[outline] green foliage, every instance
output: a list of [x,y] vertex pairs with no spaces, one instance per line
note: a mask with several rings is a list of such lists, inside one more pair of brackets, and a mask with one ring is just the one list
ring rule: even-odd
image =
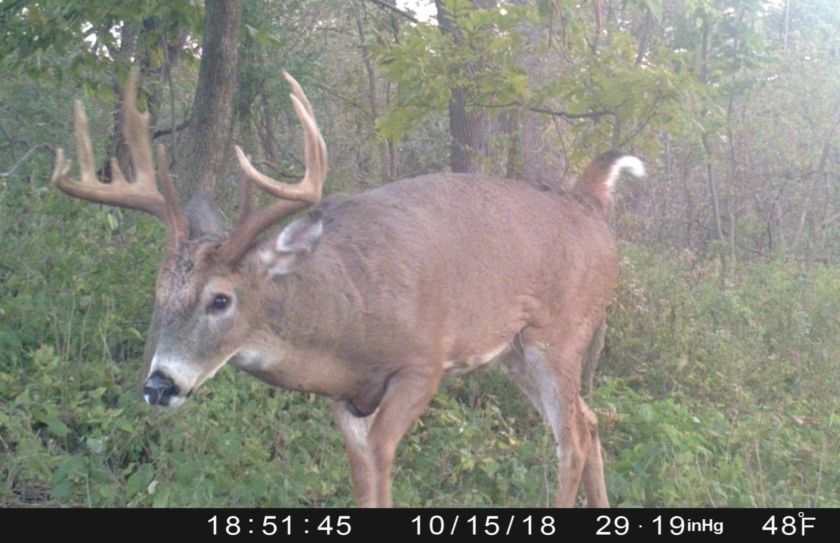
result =
[[447,109],[453,88],[465,88],[470,94],[469,108],[511,104],[528,98],[531,92],[528,75],[518,62],[526,49],[524,35],[516,30],[531,13],[529,8],[513,5],[484,9],[473,9],[471,1],[446,3],[458,32],[457,38],[441,32],[436,25],[421,24],[405,27],[398,45],[384,44],[377,49],[376,57],[386,76],[397,84],[397,90],[388,113],[376,120],[380,137],[398,139]]
[[739,285],[720,290],[717,260],[699,261],[689,253],[663,258],[663,253],[628,245],[623,248],[621,291],[611,316],[608,357],[600,364],[606,379],[595,395],[597,410],[602,413],[602,433],[612,460],[608,484],[618,504],[657,506],[827,506],[840,500],[840,464],[833,445],[840,437],[837,414],[840,391],[836,363],[840,349],[840,322],[835,309],[840,301],[840,276],[835,268],[823,267],[805,271],[782,259],[741,269]]
[[[433,116],[445,111],[453,88],[465,89],[469,97],[468,106],[491,112],[513,107],[552,109],[551,104],[560,103],[565,112],[574,115],[602,112],[600,117],[614,122],[580,125],[571,160],[576,163],[589,156],[593,147],[602,147],[613,138],[615,145],[624,145],[644,130],[650,130],[664,123],[689,123],[687,117],[695,112],[685,110],[685,95],[703,89],[691,80],[690,72],[675,70],[681,60],[673,51],[662,47],[653,58],[641,65],[633,60],[639,45],[635,37],[627,31],[618,31],[595,55],[589,51],[586,36],[590,28],[577,6],[541,3],[532,8],[508,4],[489,9],[476,9],[472,1],[451,1],[446,3],[456,30],[455,38],[440,31],[436,25],[420,24],[404,28],[400,41],[380,48],[377,58],[386,76],[398,85],[398,91],[388,112],[376,121],[381,137],[400,138]],[[540,54],[554,54],[551,45],[527,38],[526,22],[541,30],[552,23],[554,10],[562,11],[568,49],[564,53],[565,63],[546,83],[534,85],[524,67]],[[661,16],[662,6],[656,2],[642,2],[639,7]],[[623,133],[614,131],[621,125],[632,127]]]
[[24,74],[34,80],[55,80],[60,82],[70,78],[92,92],[106,92],[107,86],[100,86],[100,82],[114,70],[114,66],[127,73],[129,56],[120,54],[123,26],[131,24],[136,25],[154,20],[163,24],[146,25],[139,36],[138,49],[146,53],[150,69],[158,69],[164,60],[163,44],[174,37],[181,29],[197,29],[202,21],[200,2],[170,2],[163,0],[144,0],[140,2],[67,2],[59,0],[13,3],[0,9],[0,25],[4,29],[0,36],[0,69]]

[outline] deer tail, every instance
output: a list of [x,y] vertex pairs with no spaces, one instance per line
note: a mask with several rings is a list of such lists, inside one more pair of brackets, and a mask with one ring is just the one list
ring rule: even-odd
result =
[[641,177],[645,175],[644,165],[639,158],[622,152],[613,150],[600,155],[591,162],[580,176],[575,185],[575,189],[593,199],[603,211],[607,211],[611,206],[615,184],[621,172],[627,170],[636,177]]

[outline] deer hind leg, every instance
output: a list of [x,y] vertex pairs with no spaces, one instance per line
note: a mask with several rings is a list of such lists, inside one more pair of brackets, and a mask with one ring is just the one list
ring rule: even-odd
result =
[[334,409],[345,440],[351,467],[351,477],[357,502],[361,507],[390,507],[392,503],[391,496],[391,471],[397,447],[404,435],[425,410],[436,391],[441,378],[440,371],[418,371],[408,368],[395,373],[390,379],[384,396],[375,412],[364,418],[354,417],[340,401]]
[[582,383],[585,387],[585,397],[590,397],[593,389],[594,374],[597,369],[598,365],[605,342],[606,328],[606,319],[604,319],[595,331],[584,358],[583,369]]
[[590,443],[583,474],[584,489],[589,507],[609,508],[609,501],[606,488],[601,445],[599,434],[597,416],[581,398],[580,402],[586,423],[586,427],[590,435]]
[[608,507],[603,474],[603,469],[595,415],[580,396],[581,357],[573,347],[564,351],[548,348],[542,343],[521,342],[519,352],[507,358],[504,367],[551,428],[555,439],[558,461],[558,487],[554,504],[563,507],[571,507],[574,503],[580,483],[583,477],[588,504],[593,507]]

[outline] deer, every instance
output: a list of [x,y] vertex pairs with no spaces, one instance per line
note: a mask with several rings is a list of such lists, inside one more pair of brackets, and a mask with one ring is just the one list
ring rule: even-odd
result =
[[[219,206],[200,192],[183,208],[171,177],[164,145],[156,146],[156,168],[149,133],[149,113],[140,113],[136,104],[138,72],[133,70],[125,88],[124,131],[133,173],[130,181],[112,157],[110,183],[98,180],[83,102],[75,102],[75,133],[80,180],[70,177],[71,161],[57,148],[52,182],[67,195],[84,200],[146,212],[166,223],[168,241],[157,279],[144,371],[143,396],[149,405],[167,409],[181,404],[227,363],[274,387],[319,394],[328,398],[345,444],[355,502],[364,507],[391,507],[391,472],[399,442],[427,408],[444,377],[498,365],[521,389],[553,432],[558,465],[556,506],[573,507],[582,481],[588,507],[609,507],[597,417],[581,396],[581,379],[590,381],[603,343],[606,309],[613,296],[618,274],[617,250],[607,220],[616,181],[624,169],[638,177],[645,174],[641,159],[614,150],[600,155],[584,170],[572,187],[474,174],[438,173],[392,182],[356,195],[322,195],[327,172],[327,150],[310,103],[297,81],[284,71],[304,139],[305,173],[298,183],[282,183],[257,170],[239,145],[234,150],[241,173],[238,220],[227,233]],[[253,207],[254,185],[272,197],[272,202],[258,209]]]

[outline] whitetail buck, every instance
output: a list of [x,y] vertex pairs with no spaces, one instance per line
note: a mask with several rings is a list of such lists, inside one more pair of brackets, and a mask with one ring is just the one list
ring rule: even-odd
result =
[[[398,181],[355,196],[320,198],[327,169],[326,149],[311,106],[297,82],[285,73],[293,91],[291,98],[304,132],[306,172],[299,185],[283,184],[257,171],[238,146],[236,152],[243,173],[239,221],[227,236],[217,207],[201,196],[182,209],[170,178],[164,148],[158,147],[159,190],[156,184],[147,117],[136,109],[136,72],[127,83],[124,126],[134,172],[130,183],[112,160],[113,182],[97,181],[84,108],[78,101],[74,112],[81,182],[69,179],[70,164],[59,149],[53,179],[61,190],[77,198],[149,212],[168,224],[169,246],[158,276],[144,392],[147,403],[159,406],[176,406],[228,362],[274,386],[318,393],[330,398],[349,456],[355,499],[363,506],[391,506],[391,467],[399,441],[425,410],[445,374],[468,371],[497,361],[528,396],[554,433],[559,464],[558,506],[572,506],[582,478],[589,506],[608,506],[596,416],[580,396],[581,373],[595,364],[602,344],[605,312],[617,279],[617,255],[605,218],[615,181],[622,167],[642,176],[640,160],[614,152],[599,156],[571,189],[473,174],[436,174]],[[283,218],[314,204],[309,212],[260,241],[260,234]],[[252,209],[252,188],[254,184],[278,199],[260,210]]]

